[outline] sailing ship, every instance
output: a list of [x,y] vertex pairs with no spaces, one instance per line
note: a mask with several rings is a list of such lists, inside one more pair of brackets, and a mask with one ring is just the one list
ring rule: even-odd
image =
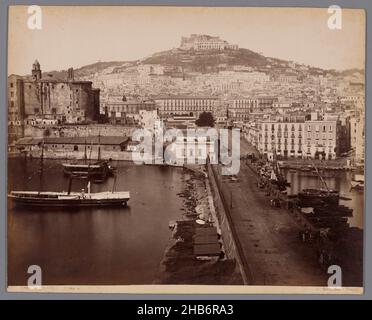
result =
[[272,165],[272,169],[271,173],[270,178],[271,183],[276,184],[279,190],[281,191],[285,191],[286,189],[286,187],[288,187],[291,185],[287,180],[282,173],[276,158],[276,151],[275,151]]
[[[71,192],[72,182],[73,178],[81,178],[81,176],[72,174],[70,176],[68,190],[67,192],[39,191],[11,191],[8,197],[17,205],[36,207],[60,208],[85,207],[119,206],[126,206],[130,198],[130,194],[129,191],[115,191],[116,181],[116,176],[114,179],[114,183],[111,191],[92,193],[90,189],[91,180],[88,180],[87,189],[86,193],[84,189],[80,192]],[[42,146],[40,166],[40,184],[39,189],[41,189],[41,184],[43,168],[43,155],[44,143],[43,141]]]
[[323,188],[312,188],[304,189],[298,193],[298,197],[301,203],[301,207],[311,207],[319,205],[327,205],[338,206],[340,196],[339,191],[329,189],[327,184],[320,173],[318,169],[314,163],[312,163],[315,172],[323,185]]
[[84,163],[77,163],[79,162],[71,163],[63,163],[62,165],[64,174],[69,176],[71,175],[83,177],[89,177],[92,182],[96,183],[100,183],[105,181],[107,177],[113,175],[116,169],[110,165],[107,161],[102,161],[101,157],[100,134],[98,137],[98,158],[96,162],[92,163],[91,162],[92,144],[90,150],[89,162],[87,164],[86,139],[85,142],[84,159]]

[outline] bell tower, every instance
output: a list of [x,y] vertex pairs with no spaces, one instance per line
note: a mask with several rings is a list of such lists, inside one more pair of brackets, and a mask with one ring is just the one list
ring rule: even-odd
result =
[[35,60],[34,64],[33,62],[32,71],[32,76],[34,80],[40,80],[41,78],[41,72],[40,65],[38,61],[39,60]]

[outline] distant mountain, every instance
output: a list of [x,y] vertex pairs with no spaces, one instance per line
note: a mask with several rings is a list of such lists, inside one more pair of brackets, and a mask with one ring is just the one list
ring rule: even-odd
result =
[[243,65],[255,67],[260,66],[264,66],[269,63],[266,57],[247,49],[229,50],[212,50],[198,51],[188,50],[188,51],[178,49],[161,52],[141,61],[144,63],[151,64],[157,64],[178,66],[187,65],[193,66],[196,68],[203,66],[214,66],[219,64],[238,65]]
[[[142,64],[153,64],[160,65],[171,68],[177,68],[181,67],[186,71],[208,73],[230,68],[236,66],[241,66],[248,67],[254,70],[274,74],[280,74],[283,72],[299,72],[300,69],[310,74],[315,75],[325,74],[329,73],[333,75],[349,75],[356,71],[365,72],[361,70],[354,69],[341,71],[331,70],[325,70],[320,68],[302,65],[289,61],[275,58],[267,57],[248,49],[240,48],[236,50],[204,50],[200,51],[176,49],[168,50],[156,53],[144,59],[133,61],[122,61],[100,62],[93,63],[74,70],[75,79],[84,78],[88,78],[97,73],[111,74],[125,72],[129,67]],[[43,75],[48,75],[58,78],[67,78],[67,70],[46,72]]]
[[[98,62],[91,64],[75,69],[74,70],[74,75],[76,78],[93,76],[93,74],[102,72],[107,69],[110,68],[120,67],[127,63],[129,63],[125,61],[113,61],[109,62]],[[43,72],[43,75],[50,75],[54,78],[67,78],[67,70],[63,70],[59,71],[55,71]]]

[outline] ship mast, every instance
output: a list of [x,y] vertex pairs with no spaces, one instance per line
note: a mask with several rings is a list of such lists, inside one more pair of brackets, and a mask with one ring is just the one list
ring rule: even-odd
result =
[[86,164],[87,158],[87,141],[85,137],[84,152],[84,161]]
[[98,140],[98,162],[101,158],[101,153],[100,138],[100,133],[99,131]]
[[315,164],[316,163],[314,163],[311,161],[314,168],[318,176],[323,184],[329,193],[329,191],[330,191],[327,184],[321,175],[318,169]]
[[[317,174],[322,183],[325,187],[328,192],[330,192],[330,191],[327,184],[321,175],[317,167],[313,161],[312,161],[311,157],[308,157],[308,159],[309,159]],[[305,151],[302,147],[302,150],[305,154]]]
[[43,168],[44,151],[44,138],[42,139],[41,148],[40,164],[39,175],[39,189],[38,194],[39,196],[42,188],[42,184]]

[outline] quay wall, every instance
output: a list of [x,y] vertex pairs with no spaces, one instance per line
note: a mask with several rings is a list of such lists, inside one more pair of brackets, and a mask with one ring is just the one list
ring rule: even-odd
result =
[[[44,150],[44,155],[42,156],[46,159],[59,159],[80,160],[84,160],[85,155],[83,151],[73,151],[65,152],[67,151]],[[125,161],[132,161],[132,152],[128,151],[113,151],[101,150],[100,160]],[[24,157],[41,158],[41,150],[35,150],[33,151],[29,151],[26,153],[18,153],[17,155],[20,157]],[[98,159],[98,152],[94,151],[90,156],[88,152],[89,158],[93,161]],[[12,156],[16,156],[15,152]]]
[[236,271],[240,273],[242,277],[244,285],[250,284],[250,280],[246,273],[246,270],[243,264],[243,256],[239,249],[235,239],[237,236],[234,230],[231,225],[231,220],[229,216],[229,211],[228,206],[224,198],[223,194],[218,185],[218,179],[212,165],[208,163],[207,166],[208,175],[213,198],[216,215],[219,221],[219,227],[221,231],[226,256],[230,259],[234,259],[236,262]]
[[89,125],[49,125],[25,126],[24,132],[24,136],[27,137],[41,138],[46,136],[53,137],[64,137],[99,136],[97,135],[106,136],[114,136],[127,137],[132,136],[132,132],[137,128],[135,127],[125,126],[105,124],[91,124]]

